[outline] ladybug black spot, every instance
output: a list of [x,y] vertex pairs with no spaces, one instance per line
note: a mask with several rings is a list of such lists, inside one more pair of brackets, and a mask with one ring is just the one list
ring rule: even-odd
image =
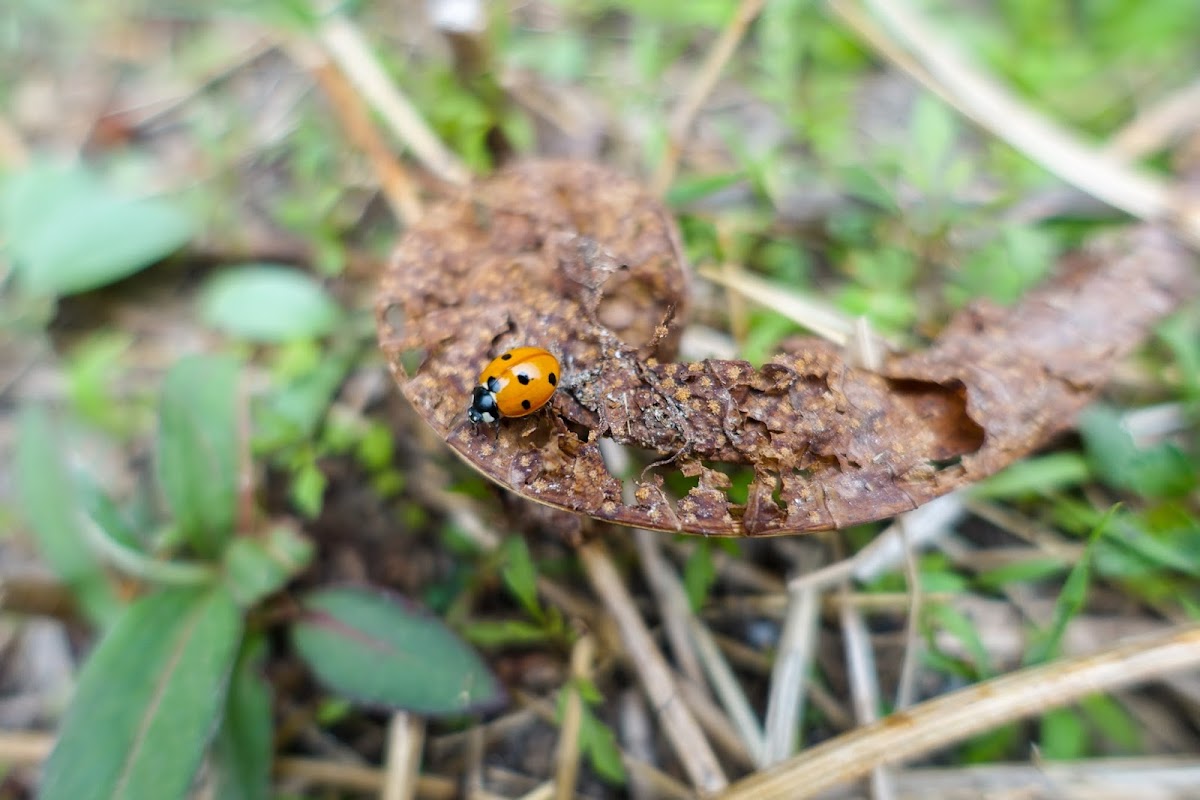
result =
[[509,360],[513,357],[511,353],[504,353],[500,358],[505,361]]
[[521,402],[523,409],[527,410],[531,410],[531,402],[527,399]]
[[517,373],[517,379],[521,385],[527,385],[530,383],[531,379],[529,375],[524,373]]
[[557,386],[557,377],[555,373],[551,372],[548,376],[549,383],[553,386]]

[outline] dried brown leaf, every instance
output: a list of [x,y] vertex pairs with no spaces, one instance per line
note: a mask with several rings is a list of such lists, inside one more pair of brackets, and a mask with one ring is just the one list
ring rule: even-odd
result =
[[[488,477],[532,500],[610,521],[653,529],[731,536],[782,534],[842,527],[895,515],[1001,469],[1067,427],[1121,358],[1194,287],[1190,256],[1170,235],[1154,227],[1136,227],[1111,235],[1065,261],[1060,275],[1009,310],[979,303],[959,315],[924,353],[893,359],[879,374],[850,366],[839,350],[817,339],[795,339],[762,369],[734,359],[671,363],[687,302],[688,274],[672,218],[638,183],[595,164],[571,161],[528,161],[502,171],[434,209],[403,237],[383,284],[377,311],[381,345],[403,393],[456,452]],[[549,348],[563,364],[562,382],[547,411],[474,428],[464,415],[479,369],[501,351],[520,344]],[[601,436],[659,453],[663,461],[634,483],[632,504],[622,501],[622,481],[608,472],[597,448]],[[725,464],[752,468],[747,504],[731,503]],[[677,468],[698,484],[681,500],[668,497],[661,472]]]

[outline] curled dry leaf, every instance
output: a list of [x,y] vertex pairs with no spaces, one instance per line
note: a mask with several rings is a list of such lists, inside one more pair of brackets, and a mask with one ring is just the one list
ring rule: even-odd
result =
[[[711,535],[756,536],[831,529],[892,516],[998,471],[1066,427],[1123,356],[1195,286],[1190,256],[1172,237],[1157,228],[1139,227],[1112,234],[1065,261],[1059,277],[1008,310],[980,303],[958,315],[927,352],[891,360],[879,373],[851,366],[837,348],[816,339],[796,339],[761,369],[736,359],[672,363],[687,300],[688,274],[672,218],[638,183],[593,163],[535,160],[512,166],[434,209],[403,237],[383,283],[377,312],[381,345],[401,389],[423,417],[458,454],[491,479],[534,501],[622,524]],[[464,412],[480,368],[506,348],[534,344],[552,350],[564,368],[559,390],[546,410],[494,426],[471,426]],[[597,448],[601,437],[656,452],[662,461],[634,481],[626,503],[622,480],[608,472]],[[754,475],[745,505],[730,502],[728,466],[749,467]],[[664,487],[665,470],[679,470],[696,481],[687,496],[672,499]]]

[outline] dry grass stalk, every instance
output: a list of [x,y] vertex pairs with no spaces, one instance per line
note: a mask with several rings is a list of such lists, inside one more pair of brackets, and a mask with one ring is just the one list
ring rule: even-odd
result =
[[763,763],[767,765],[777,763],[795,752],[802,713],[804,695],[809,673],[815,654],[816,629],[819,621],[820,599],[817,590],[805,587],[789,590],[789,606],[772,672],[766,718]]
[[744,36],[750,25],[765,5],[765,0],[741,0],[735,13],[710,50],[703,64],[686,90],[671,116],[669,123],[669,140],[667,149],[652,181],[651,188],[655,194],[662,195],[674,180],[682,150],[682,144],[700,108],[712,90],[722,71]]
[[425,735],[424,719],[402,711],[394,714],[389,722],[384,784],[380,800],[412,800],[416,795],[419,781],[421,757]]
[[579,558],[595,591],[603,600],[619,629],[629,663],[635,670],[657,714],[664,731],[692,784],[702,792],[710,794],[727,786],[727,780],[710,746],[696,721],[679,697],[679,690],[663,657],[655,645],[621,577],[613,565],[604,545],[598,541],[591,541],[578,548]]
[[[735,675],[707,627],[692,613],[682,583],[661,554],[659,536],[649,531],[639,530],[635,532],[638,551],[652,589],[659,601],[664,619],[674,619],[690,659],[694,661],[695,673],[683,669],[696,691],[707,695],[707,685],[704,681],[706,675],[729,716],[729,720],[737,731],[739,747],[753,763],[761,765],[762,733],[761,726]],[[679,658],[681,668],[686,660]]]
[[323,59],[304,57],[304,50],[313,50],[304,42],[297,42],[291,49],[301,62],[306,64],[330,101],[332,108],[349,140],[367,156],[379,180],[381,189],[393,214],[401,225],[410,225],[420,217],[423,210],[415,182],[404,167],[394,156],[373,123],[365,103],[349,83],[345,75]]
[[703,691],[707,691],[702,667],[688,630],[691,613],[685,596],[680,592],[673,592],[671,569],[662,554],[658,535],[648,530],[634,529],[633,534],[642,570],[658,604],[660,613],[675,661],[684,675]]
[[1174,224],[1192,243],[1200,243],[1200,211],[1179,206],[1174,189],[1153,176],[1128,165],[1105,150],[1092,146],[1018,100],[1008,89],[954,51],[913,8],[900,0],[864,0],[865,5],[883,24],[893,41],[915,58],[957,110],[1003,140],[1059,178],[1111,206],[1142,220]]
[[351,82],[380,114],[393,133],[410,148],[416,158],[435,175],[448,182],[462,185],[468,183],[471,177],[469,170],[436,136],[413,105],[394,85],[372,52],[360,30],[341,13],[331,12],[324,16],[317,33],[320,44]]
[[[574,795],[579,770],[580,748],[579,740],[584,708],[584,701],[577,685],[565,689],[568,693],[560,727],[560,733],[555,760],[555,774],[551,793],[545,796],[552,796],[557,800],[570,800]],[[595,653],[595,638],[586,634],[576,641],[571,654],[571,677],[576,681],[590,681]]]
[[724,800],[793,800],[810,797],[863,776],[877,766],[902,762],[1015,720],[1045,712],[1096,693],[1107,692],[1200,666],[1200,625],[1191,625],[1084,657],[1068,659],[1011,673],[925,702],[815,746],[785,762],[736,783],[720,796]]

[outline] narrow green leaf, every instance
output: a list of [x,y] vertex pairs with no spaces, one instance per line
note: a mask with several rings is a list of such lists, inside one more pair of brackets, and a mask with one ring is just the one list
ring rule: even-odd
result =
[[1085,604],[1090,581],[1093,556],[1097,545],[1119,507],[1114,505],[1094,528],[1083,553],[1070,572],[1056,601],[1051,626],[1031,643],[1024,660],[1026,666],[1041,663],[1053,657],[1058,651],[1069,621],[1080,612]]
[[596,717],[593,711],[586,704],[583,708],[579,737],[580,746],[592,767],[603,780],[616,785],[624,785],[627,778],[620,751],[616,743],[615,737],[611,729]]
[[666,201],[672,208],[679,208],[703,199],[745,179],[744,173],[736,171],[730,173],[707,175],[696,177],[683,177],[675,181],[669,189],[666,195]]
[[1200,333],[1195,315],[1180,314],[1172,317],[1160,324],[1157,333],[1172,353],[1184,387],[1192,398],[1200,394]]
[[502,689],[479,657],[439,620],[409,603],[371,590],[355,588],[334,588],[311,594],[304,602],[305,615],[291,628],[294,646],[326,686],[360,702],[389,707],[402,708],[429,715],[455,714],[495,706],[505,698]]
[[1109,740],[1131,755],[1142,752],[1143,724],[1123,707],[1111,694],[1093,694],[1082,699],[1079,704],[1087,720]]
[[1029,495],[1038,495],[1079,485],[1090,478],[1090,472],[1086,461],[1080,453],[1063,452],[1022,460],[971,488],[972,496],[998,499]]
[[1098,568],[1107,576],[1120,577],[1135,577],[1148,575],[1157,569],[1171,569],[1194,578],[1200,578],[1200,561],[1196,557],[1196,537],[1157,535],[1147,530],[1139,514],[1120,514],[1117,519],[1117,535],[1102,538],[1096,556]]
[[976,672],[980,678],[986,678],[994,674],[989,653],[982,640],[979,630],[973,622],[959,611],[951,606],[942,604],[933,604],[926,611],[933,622],[961,641],[964,647],[973,659]]
[[80,676],[78,687],[45,770],[40,800],[168,800],[185,797],[223,707],[225,690],[241,631],[241,619],[233,599],[223,587],[205,589],[169,590],[146,596],[130,607],[91,655]]
[[1013,724],[1004,725],[991,731],[969,738],[962,748],[962,762],[968,764],[989,764],[1011,757],[1027,739],[1021,726]]
[[27,405],[20,413],[15,459],[17,493],[23,515],[35,537],[40,551],[59,578],[69,585],[90,618],[101,624],[113,621],[121,608],[99,561],[87,545],[81,526],[85,524],[85,503],[76,490],[77,485],[64,459],[63,442],[47,411],[39,406]]
[[161,200],[123,198],[98,184],[90,175],[78,169],[38,165],[5,182],[0,227],[6,237],[21,286],[34,293],[64,295],[87,291],[117,281],[169,255],[187,242],[193,229],[190,220],[173,206]]
[[1041,717],[1040,744],[1044,757],[1053,760],[1077,760],[1087,754],[1088,738],[1087,729],[1078,711],[1073,708],[1068,707],[1050,710]]
[[977,584],[982,588],[996,589],[1012,583],[1027,583],[1041,580],[1060,573],[1068,568],[1062,559],[1047,556],[1027,559],[1015,562],[980,573],[976,579]]
[[717,574],[710,543],[707,539],[694,540],[691,551],[685,563],[683,577],[686,593],[692,610],[697,612],[702,608],[712,586],[716,580]]
[[553,639],[552,633],[540,625],[520,620],[481,620],[468,623],[462,629],[463,636],[473,644],[485,648],[497,648],[520,645],[543,644]]
[[512,536],[505,542],[503,553],[505,564],[502,570],[502,575],[508,589],[519,601],[528,614],[539,620],[544,616],[537,597],[537,572],[525,540],[520,536]]
[[232,535],[237,503],[238,447],[237,389],[239,366],[234,359],[224,356],[189,356],[176,363],[166,377],[161,400],[158,445],[158,477],[175,515],[179,530],[201,556],[216,556]]
[[223,719],[213,746],[214,763],[216,771],[216,789],[213,796],[221,800],[269,800],[273,728],[269,686],[259,673],[265,642],[259,637],[252,641],[244,644],[230,683]]
[[200,314],[207,324],[238,337],[259,342],[280,342],[297,339],[319,337],[332,331],[342,319],[341,310],[320,284],[305,273],[284,266],[267,264],[253,264],[239,267],[222,272],[210,280],[202,292],[200,300]]

